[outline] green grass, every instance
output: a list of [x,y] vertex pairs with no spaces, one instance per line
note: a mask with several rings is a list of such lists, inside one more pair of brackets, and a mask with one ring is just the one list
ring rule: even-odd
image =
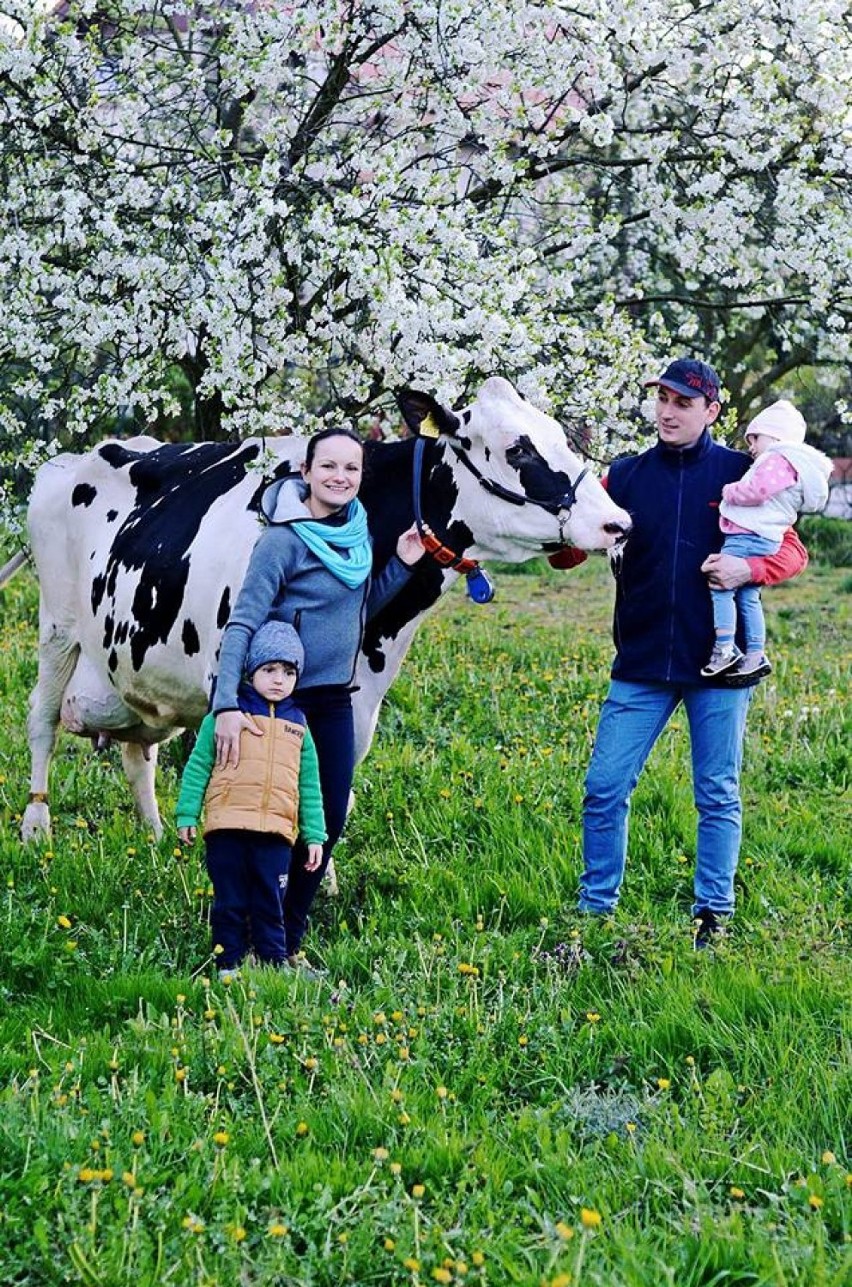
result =
[[[852,1010],[849,755],[849,568],[822,565],[766,595],[773,672],[752,706],[745,769],[746,825],[734,931],[715,953],[693,954],[689,917],[694,826],[684,720],[671,721],[635,794],[624,902],[613,920],[587,927],[575,915],[583,775],[608,674],[611,582],[601,559],[566,575],[538,566],[497,574],[498,600],[482,610],[455,593],[422,630],[383,711],[377,744],[357,776],[357,806],[337,855],[342,895],[318,903],[309,946],[330,972],[324,986],[250,969],[228,989],[216,981],[206,923],[210,894],[200,849],[178,856],[172,834],[158,844],[136,826],[115,754],[96,757],[84,741],[61,739],[52,781],[53,840],[24,848],[17,837],[27,788],[26,699],[35,677],[35,589],[24,573],[0,597],[4,640],[0,669],[7,732],[0,749],[0,1282],[4,1284],[269,1284],[559,1284],[718,1287],[852,1284]],[[173,805],[183,749],[179,739],[164,749],[160,799]]]

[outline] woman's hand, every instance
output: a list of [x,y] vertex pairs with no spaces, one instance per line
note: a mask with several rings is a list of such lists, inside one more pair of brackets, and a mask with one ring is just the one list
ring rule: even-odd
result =
[[216,751],[216,763],[220,768],[230,764],[235,768],[238,766],[240,757],[240,738],[242,731],[246,729],[255,736],[263,736],[262,731],[249,716],[238,710],[222,711],[216,718],[214,729],[214,739]]
[[178,828],[178,837],[183,844],[189,844],[193,843],[196,837],[196,826],[187,826]]
[[415,565],[423,556],[425,552],[425,548],[415,523],[408,530],[402,533],[397,542],[396,551],[397,556],[403,564],[410,567]]

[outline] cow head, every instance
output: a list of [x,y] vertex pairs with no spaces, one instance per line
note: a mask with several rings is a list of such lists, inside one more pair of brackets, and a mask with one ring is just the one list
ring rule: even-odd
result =
[[552,553],[566,544],[589,550],[616,550],[626,538],[632,525],[628,514],[613,503],[597,479],[569,447],[561,425],[522,399],[507,380],[496,376],[485,381],[474,402],[459,412],[449,411],[427,394],[405,390],[398,397],[407,424],[414,434],[438,439],[449,447],[444,457],[452,469],[461,507],[470,528],[477,557],[522,562],[534,552]]

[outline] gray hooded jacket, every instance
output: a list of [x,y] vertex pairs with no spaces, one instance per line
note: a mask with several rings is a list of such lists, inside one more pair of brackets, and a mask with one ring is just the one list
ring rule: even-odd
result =
[[[379,611],[408,581],[412,572],[394,555],[378,576],[351,590],[335,577],[292,529],[300,521],[316,521],[303,502],[308,490],[301,480],[289,478],[274,483],[264,492],[260,506],[269,524],[256,541],[239,594],[222,637],[216,689],[212,706],[214,713],[237,708],[237,692],[251,635],[267,620],[285,621],[295,628],[304,646],[305,662],[298,689],[327,685],[351,686],[365,622]],[[333,518],[328,525],[333,536]]]

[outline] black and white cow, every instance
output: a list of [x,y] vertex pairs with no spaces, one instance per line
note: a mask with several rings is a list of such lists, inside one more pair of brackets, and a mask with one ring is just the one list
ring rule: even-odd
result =
[[[105,442],[84,455],[62,454],[39,469],[29,507],[30,540],[40,585],[39,670],[28,723],[32,763],[31,795],[21,828],[26,839],[49,830],[48,773],[59,724],[76,734],[117,738],[140,815],[159,835],[160,821],[153,785],[157,745],[181,728],[197,726],[206,710],[219,642],[259,531],[259,498],[266,480],[296,470],[304,457],[305,439],[291,437],[234,444],[160,444],[149,438]],[[442,547],[419,563],[411,580],[366,630],[356,678],[356,730],[359,758],[369,749],[383,695],[395,676],[417,626],[460,572],[440,559],[522,561],[569,543],[585,549],[614,550],[629,533],[630,521],[568,447],[561,426],[523,400],[505,379],[487,379],[472,405],[455,414],[424,394],[400,394],[402,412],[416,437],[385,444],[369,444],[361,496],[368,513],[377,565],[383,565],[415,515],[414,477],[420,470],[419,513]],[[264,446],[275,462],[263,476]]]

